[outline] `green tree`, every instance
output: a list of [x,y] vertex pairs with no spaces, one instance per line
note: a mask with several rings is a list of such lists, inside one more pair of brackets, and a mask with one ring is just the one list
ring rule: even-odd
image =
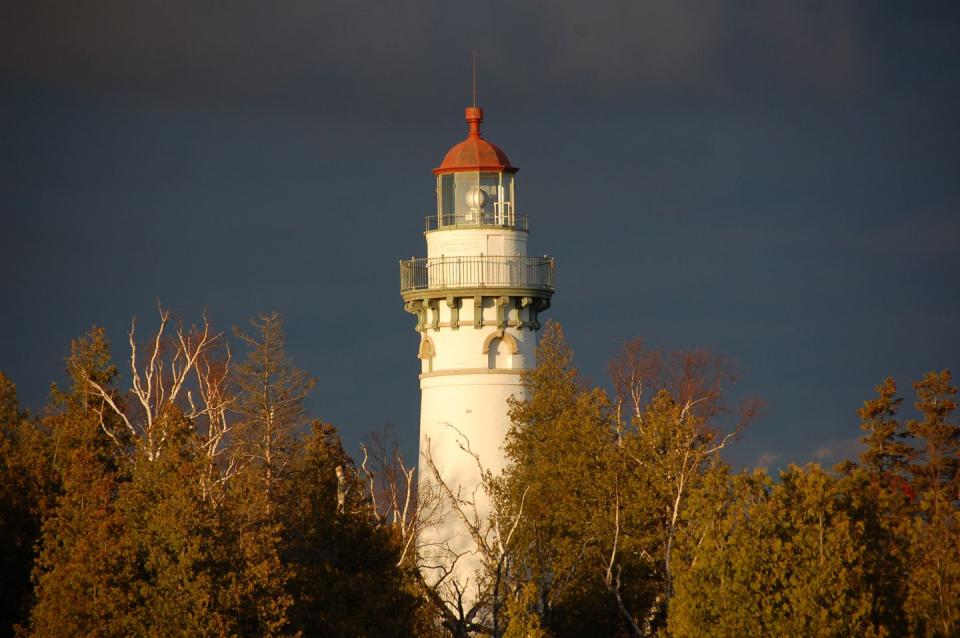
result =
[[[634,636],[653,634],[664,627],[675,575],[684,569],[690,552],[683,551],[699,541],[712,504],[699,505],[695,498],[726,475],[726,467],[718,455],[758,412],[758,402],[748,400],[735,409],[727,404],[726,394],[737,376],[729,362],[702,349],[664,353],[646,348],[639,339],[627,343],[623,353],[609,368],[616,388],[616,410],[617,452],[621,467],[616,486],[621,510],[615,522],[619,533],[612,544],[605,583],[616,599],[621,614]],[[633,589],[632,601],[628,605],[621,595]]]
[[871,620],[873,631],[878,635],[903,636],[908,632],[904,607],[907,591],[907,581],[903,575],[909,571],[909,541],[913,505],[907,467],[913,451],[905,425],[896,417],[904,399],[898,396],[895,381],[889,378],[876,387],[877,397],[865,402],[858,413],[861,419],[861,428],[866,434],[861,440],[866,448],[859,456],[860,464],[846,462],[837,467],[844,474],[842,489],[848,502],[851,515],[863,528],[865,553],[866,584],[874,594]]
[[713,524],[707,526],[688,567],[676,575],[676,592],[670,606],[669,631],[674,636],[865,636],[890,635],[876,629],[870,619],[874,603],[865,565],[869,563],[862,527],[849,512],[840,482],[813,464],[804,468],[793,466],[780,474],[780,482],[774,485],[763,471],[738,476],[731,482],[725,504]]
[[24,620],[29,609],[32,591],[31,574],[34,558],[34,544],[39,540],[42,518],[51,506],[56,487],[50,465],[51,447],[49,437],[25,412],[21,413],[14,383],[0,371],[0,545],[3,549],[0,553],[0,636],[12,635],[12,626]]
[[683,569],[685,560],[681,550],[690,537],[697,538],[704,523],[695,516],[697,508],[692,506],[692,499],[715,472],[725,472],[725,466],[719,462],[718,453],[729,439],[719,438],[708,425],[708,418],[691,410],[692,400],[678,402],[668,389],[660,389],[632,420],[631,424],[622,426],[622,447],[626,465],[625,503],[621,517],[626,542],[622,553],[644,557],[634,569],[639,570],[646,582],[644,594],[630,610],[636,624],[634,634],[649,634],[664,625],[676,573]]
[[914,635],[923,636],[954,636],[960,634],[960,428],[952,419],[956,404],[957,388],[951,385],[950,371],[930,372],[914,385],[917,397],[916,407],[922,418],[909,421],[907,428],[921,445],[910,468],[919,506],[910,528],[911,548],[909,591],[906,606]]
[[270,313],[251,320],[254,331],[252,335],[236,329],[235,334],[248,348],[247,358],[237,369],[235,377],[240,397],[236,409],[240,419],[235,428],[235,441],[248,475],[255,476],[262,488],[264,515],[271,517],[273,508],[283,496],[276,491],[277,484],[285,478],[293,447],[297,441],[297,436],[308,423],[303,401],[315,385],[315,380],[294,366],[286,353],[282,319],[278,313]]
[[694,547],[689,568],[680,572],[674,582],[675,592],[669,607],[669,629],[672,636],[688,636],[711,635],[718,636],[746,636],[763,635],[763,628],[771,622],[769,608],[778,602],[779,593],[771,587],[773,567],[769,560],[769,553],[776,540],[776,521],[772,520],[767,505],[772,484],[765,472],[759,470],[711,485],[712,489],[694,501],[701,510],[706,503],[714,515],[704,517],[703,536]]
[[173,408],[160,415],[160,426],[167,438],[152,462],[141,452],[132,472],[131,480],[120,487],[116,506],[124,520],[124,537],[120,543],[132,547],[136,562],[128,587],[135,597],[126,611],[132,636],[222,636],[235,634],[238,606],[236,581],[238,577],[231,536],[222,519],[223,513],[204,497],[203,482],[208,468],[200,442],[187,420]]
[[550,635],[542,628],[540,617],[536,612],[537,602],[537,590],[533,583],[523,585],[508,597],[506,615],[508,623],[502,638],[546,638]]
[[284,520],[283,559],[291,570],[289,588],[294,602],[289,612],[293,626],[308,636],[380,636],[413,634],[418,599],[406,589],[403,572],[397,564],[400,556],[399,538],[393,534],[393,528],[379,525],[352,461],[344,451],[338,434],[332,425],[317,421],[291,464]]
[[[614,601],[603,588],[600,538],[611,534],[599,512],[609,512],[614,505],[613,451],[614,433],[609,401],[602,390],[588,388],[579,378],[573,363],[573,354],[558,323],[548,323],[537,351],[538,367],[524,375],[525,399],[510,401],[510,415],[513,423],[506,440],[505,449],[509,463],[495,489],[495,501],[501,517],[510,520],[520,512],[522,502],[522,519],[512,545],[517,548],[506,564],[504,588],[507,592],[525,592],[524,600],[531,598],[535,590],[535,608],[543,628],[552,635],[613,634],[620,626]],[[513,624],[530,625],[525,613],[508,621],[507,632],[514,632]],[[508,605],[516,613],[529,605]]]
[[242,632],[266,636],[285,635],[291,631],[290,609],[294,601],[288,589],[293,573],[282,557],[285,522],[282,517],[287,499],[291,464],[299,433],[308,421],[303,402],[315,382],[294,366],[285,352],[282,320],[276,312],[252,319],[253,335],[235,329],[235,335],[248,347],[247,357],[237,368],[235,377],[239,397],[236,409],[239,419],[234,429],[234,445],[240,470],[232,480],[231,495],[228,500],[238,527],[240,552],[244,560],[243,597],[248,603]]
[[956,404],[957,388],[951,385],[951,375],[948,369],[941,372],[930,372],[914,385],[917,396],[915,407],[923,418],[911,420],[907,426],[909,433],[923,444],[910,468],[917,491],[929,497],[932,506],[946,508],[956,504],[960,497],[957,488],[960,483],[960,427],[951,420]]
[[[726,361],[702,351],[680,352],[665,355],[644,349],[640,341],[631,342],[610,368],[617,394],[612,404],[603,390],[587,387],[577,376],[572,353],[558,325],[548,324],[538,351],[538,368],[525,374],[526,398],[511,403],[512,426],[505,447],[510,463],[496,489],[499,514],[515,515],[523,504],[516,554],[510,560],[509,594],[515,599],[532,582],[538,590],[537,607],[544,630],[556,635],[577,635],[590,631],[638,636],[654,634],[664,627],[674,574],[684,567],[677,550],[700,532],[691,498],[715,473],[725,471],[718,454],[754,412],[753,403],[738,411],[727,408],[724,394],[734,378]],[[728,434],[721,434],[719,417],[731,412],[738,419]]]
[[903,401],[902,397],[897,396],[897,387],[894,379],[889,377],[876,388],[877,398],[866,401],[858,413],[861,419],[861,429],[868,434],[861,440],[867,448],[860,456],[860,463],[869,470],[872,476],[884,480],[887,487],[903,488],[896,479],[903,476],[912,455],[913,449],[907,441],[911,435],[896,417]]
[[43,521],[40,546],[35,569],[36,602],[30,614],[31,631],[38,636],[66,636],[86,635],[123,636],[131,633],[126,612],[135,596],[128,585],[136,581],[134,548],[124,543],[124,520],[115,503],[116,492],[128,478],[129,468],[123,451],[105,435],[101,427],[100,415],[113,419],[101,398],[94,397],[88,392],[87,377],[93,378],[105,388],[110,388],[117,371],[111,364],[107,340],[101,327],[94,330],[72,343],[66,367],[72,384],[65,393],[54,386],[46,423],[54,439],[53,466],[59,478],[60,490],[53,512]]
[[209,466],[205,445],[170,394],[163,400],[162,381],[156,376],[152,388],[161,387],[145,416],[127,408],[124,398],[113,388],[115,373],[102,329],[74,342],[67,366],[73,381],[68,393],[54,389],[49,421],[55,440],[54,463],[63,485],[52,514],[44,521],[42,543],[35,573],[37,601],[31,615],[31,630],[36,636],[100,635],[107,636],[234,635],[239,628],[239,587],[236,535],[206,489]]

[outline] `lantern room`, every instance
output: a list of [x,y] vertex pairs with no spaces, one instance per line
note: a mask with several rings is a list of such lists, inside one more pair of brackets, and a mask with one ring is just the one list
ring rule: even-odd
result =
[[484,139],[480,131],[480,124],[483,119],[483,110],[478,107],[468,107],[465,111],[469,130],[468,137],[448,151],[440,166],[433,171],[436,176],[437,216],[428,220],[428,230],[457,227],[493,226],[524,229],[526,225],[516,213],[515,175],[518,169],[512,166],[506,155],[500,148]]

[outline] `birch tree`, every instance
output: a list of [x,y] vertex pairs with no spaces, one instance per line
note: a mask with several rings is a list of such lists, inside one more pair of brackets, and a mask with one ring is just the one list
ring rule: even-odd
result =
[[[629,492],[623,518],[627,535],[647,539],[638,554],[649,563],[648,568],[659,575],[658,593],[641,609],[635,609],[630,613],[638,622],[630,623],[632,635],[649,635],[664,623],[676,571],[676,548],[683,535],[699,536],[702,523],[690,515],[689,501],[692,493],[703,486],[712,473],[725,470],[720,454],[758,413],[759,401],[747,400],[734,407],[727,396],[738,375],[728,361],[705,350],[691,350],[666,353],[646,348],[641,340],[633,340],[626,345],[621,356],[611,364],[610,371],[615,388],[617,445],[629,468],[625,482]],[[616,598],[617,587],[608,587]]]
[[68,392],[55,391],[48,421],[54,437],[53,463],[62,484],[55,508],[45,521],[35,572],[37,603],[31,613],[30,632],[42,636],[108,635],[229,634],[238,610],[228,587],[236,575],[230,536],[223,531],[222,513],[205,490],[208,465],[206,441],[177,406],[181,391],[170,392],[169,378],[184,379],[179,362],[170,374],[158,361],[166,360],[158,345],[157,359],[126,396],[115,387],[116,368],[112,367],[104,331],[97,329],[73,344],[67,366],[73,381]]
[[645,350],[640,342],[631,343],[610,368],[616,392],[613,402],[602,389],[588,387],[578,377],[572,353],[556,323],[547,325],[538,352],[538,368],[524,376],[529,398],[512,402],[513,425],[505,446],[511,463],[504,475],[500,506],[507,510],[528,487],[527,520],[520,533],[521,561],[516,589],[520,593],[532,582],[537,589],[536,609],[546,630],[567,636],[594,628],[636,636],[653,635],[663,628],[677,565],[676,546],[698,530],[689,505],[691,494],[723,465],[719,455],[756,411],[753,402],[737,408],[728,407],[727,392],[735,377],[726,361],[702,351],[666,353]]
[[86,392],[90,395],[103,433],[122,451],[129,445],[148,462],[156,461],[162,453],[169,436],[164,415],[171,410],[183,415],[196,436],[201,440],[207,468],[200,478],[205,498],[217,499],[222,492],[223,483],[235,473],[236,467],[224,454],[231,425],[228,418],[228,409],[234,400],[228,386],[231,358],[230,350],[221,333],[213,332],[205,314],[200,325],[188,329],[177,323],[171,328],[171,312],[158,303],[159,327],[142,343],[138,340],[135,317],[127,334],[129,347],[128,365],[131,385],[127,393],[118,393],[104,385],[93,370],[85,368],[83,362],[76,363],[75,375],[85,380]]

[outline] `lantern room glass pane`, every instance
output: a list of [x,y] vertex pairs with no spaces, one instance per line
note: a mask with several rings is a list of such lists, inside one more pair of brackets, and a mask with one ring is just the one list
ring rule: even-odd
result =
[[479,189],[479,173],[473,172],[459,172],[454,174],[455,190],[455,212],[457,216],[457,223],[475,224],[479,223],[485,201],[485,197]]
[[500,173],[480,173],[480,187],[487,193],[488,199],[488,204],[498,200],[498,193],[500,182]]
[[439,176],[439,200],[440,210],[438,211],[441,216],[439,221],[439,225],[445,225],[454,223],[452,217],[455,213],[454,174],[444,174]]
[[510,173],[504,173],[501,175],[502,183],[502,196],[501,201],[511,203],[513,202],[514,175]]
[[511,226],[515,225],[514,181],[514,175],[511,173],[502,173],[498,204],[496,211],[497,223]]
[[512,227],[516,225],[515,204],[514,175],[510,173],[464,171],[437,175],[437,226],[464,225],[495,225]]

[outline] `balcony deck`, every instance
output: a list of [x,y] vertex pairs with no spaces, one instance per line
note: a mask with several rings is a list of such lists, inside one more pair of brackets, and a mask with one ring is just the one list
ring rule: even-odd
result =
[[455,289],[501,289],[539,291],[552,294],[555,288],[555,259],[547,257],[504,256],[480,256],[462,257],[417,258],[400,261],[401,294],[423,291],[443,291]]

